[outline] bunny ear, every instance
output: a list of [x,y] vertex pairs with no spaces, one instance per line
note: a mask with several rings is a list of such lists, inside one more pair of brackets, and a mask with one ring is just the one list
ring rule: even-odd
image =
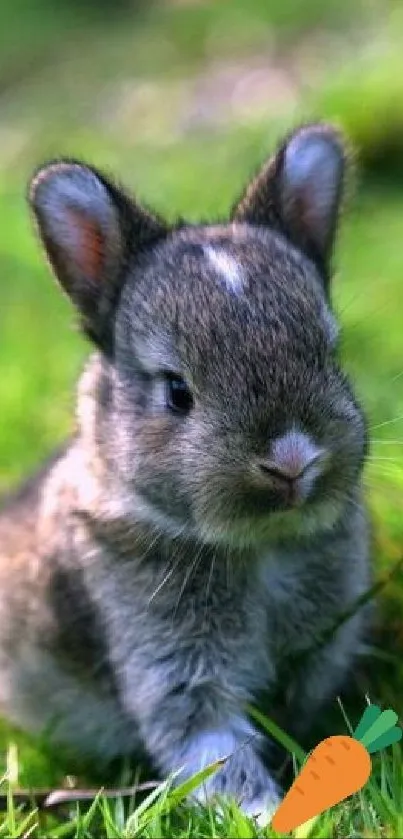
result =
[[342,140],[336,130],[329,126],[321,124],[313,124],[301,128],[288,137],[275,156],[261,170],[249,186],[233,213],[233,219],[259,225],[275,227],[285,234],[289,240],[314,260],[326,278],[337,224],[343,188],[346,163],[346,154]]
[[110,326],[111,314],[124,279],[128,257],[164,234],[165,228],[159,221],[139,207],[95,169],[75,161],[59,161],[45,166],[38,171],[31,183],[30,202],[36,218],[40,235],[54,272],[60,283],[79,311],[84,329],[103,350],[110,350]]

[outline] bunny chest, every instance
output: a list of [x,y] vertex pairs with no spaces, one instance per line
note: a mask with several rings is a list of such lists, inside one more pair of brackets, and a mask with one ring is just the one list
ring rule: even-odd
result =
[[240,703],[249,701],[272,682],[274,674],[267,637],[267,620],[265,596],[258,577],[251,570],[206,563],[191,571],[192,558],[186,568],[182,568],[180,574],[158,573],[150,574],[150,568],[138,567],[135,575],[128,565],[121,566],[110,576],[108,584],[109,593],[102,598],[107,613],[111,647],[110,652],[126,690],[130,691],[132,701],[143,709],[145,704],[155,708],[164,704],[168,696],[171,703],[181,704],[184,696],[196,707],[195,713],[216,717],[217,709],[238,710]]

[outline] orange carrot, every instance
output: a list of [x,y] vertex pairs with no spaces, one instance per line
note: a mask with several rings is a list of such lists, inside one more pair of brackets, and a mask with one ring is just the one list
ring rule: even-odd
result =
[[287,794],[277,810],[272,821],[272,826],[277,832],[287,833],[360,790],[369,779],[371,772],[371,761],[370,754],[400,739],[403,731],[394,725],[397,719],[395,712],[389,710],[382,713],[376,705],[369,705],[355,731],[353,736],[336,735],[323,740],[310,754]]
[[366,748],[358,741],[346,736],[333,736],[321,742],[310,755],[273,818],[272,825],[276,831],[287,833],[360,789],[368,780],[371,770],[371,760]]

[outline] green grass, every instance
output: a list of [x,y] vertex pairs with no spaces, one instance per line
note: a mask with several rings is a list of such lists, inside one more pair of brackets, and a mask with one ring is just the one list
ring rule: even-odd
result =
[[[51,278],[34,236],[25,201],[26,182],[34,165],[54,154],[78,155],[112,170],[148,203],[169,217],[212,218],[225,214],[244,183],[281,134],[300,118],[323,116],[343,124],[356,145],[364,167],[341,230],[334,283],[334,300],[343,328],[343,356],[368,414],[373,444],[365,479],[374,520],[376,577],[388,571],[403,554],[403,433],[402,272],[401,103],[403,70],[400,45],[403,22],[398,2],[389,3],[389,19],[379,16],[381,4],[263,0],[216,0],[186,7],[152,4],[125,17],[79,16],[67,3],[58,9],[50,0],[18,0],[0,5],[0,103],[2,122],[0,129],[0,268],[0,494],[36,465],[72,427],[74,407],[74,382],[89,348],[75,329],[72,311]],[[235,806],[218,809],[189,809],[164,785],[154,800],[131,802],[128,813],[123,801],[98,798],[90,805],[71,805],[50,815],[39,814],[33,807],[21,811],[13,795],[16,787],[60,787],[74,767],[68,756],[56,755],[4,724],[0,730],[5,775],[0,793],[8,794],[8,805],[0,809],[0,835],[45,837],[184,836],[272,836],[271,830],[258,832]],[[311,56],[313,35],[326,31],[331,53],[342,40],[340,67],[322,60],[317,81],[308,85],[299,102],[267,120],[262,113],[220,125],[201,124],[185,130],[172,112],[187,102],[181,84],[192,84],[217,62],[247,61],[250,54],[278,54],[288,63],[303,42]],[[403,765],[401,748],[396,746],[374,760],[374,775],[364,791],[311,825],[311,837],[346,836],[398,837],[403,834]],[[392,659],[373,658],[368,687],[371,697],[402,712],[403,676],[403,572],[387,586],[380,599],[383,649]],[[113,109],[128,79],[135,90],[146,81],[146,108],[122,113]],[[127,784],[132,777],[124,767],[118,780]]]
[[[8,770],[0,787],[0,795],[4,797],[5,803],[3,820],[0,824],[0,836],[13,837],[35,836],[39,839],[62,837],[73,837],[77,839],[139,837],[154,839],[158,837],[231,837],[242,839],[246,837],[274,837],[278,835],[267,825],[258,826],[253,820],[247,818],[235,803],[223,799],[208,806],[186,804],[187,797],[213,773],[219,769],[219,765],[213,765],[182,785],[174,787],[170,778],[150,791],[115,797],[104,796],[102,787],[90,802],[65,801],[60,807],[37,807],[32,793],[32,806],[25,807],[20,803],[17,790],[23,780],[27,787],[27,773],[18,765],[18,749],[14,746],[9,746]],[[298,839],[334,837],[388,837],[395,839],[403,834],[403,765],[401,748],[395,745],[373,759],[373,773],[362,791],[296,830],[295,835]],[[296,773],[302,765],[305,754],[295,745],[298,756],[293,754]],[[277,735],[283,744],[290,745],[288,740],[279,729]],[[273,727],[268,723],[269,731],[273,733]]]

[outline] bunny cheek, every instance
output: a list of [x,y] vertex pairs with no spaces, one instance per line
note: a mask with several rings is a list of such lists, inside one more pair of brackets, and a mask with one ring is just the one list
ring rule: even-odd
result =
[[[174,439],[175,435],[172,420],[168,417],[160,416],[162,417],[150,417],[145,425],[138,429],[136,436],[136,447],[141,455],[142,460],[147,463],[147,468],[156,469],[156,473],[159,477],[161,483],[161,466],[165,467],[165,474],[169,473],[169,470],[172,463],[172,456]],[[176,449],[175,451],[175,459],[177,459]]]
[[189,493],[184,489],[181,477],[182,465],[181,448],[178,449],[178,418],[163,414],[158,417],[149,417],[146,424],[141,423],[136,429],[133,437],[135,447],[132,465],[135,461],[136,468],[130,470],[127,477],[137,496],[147,503],[151,517],[164,514],[166,518],[170,518],[178,525],[182,526],[190,521],[192,517],[190,508],[191,504]]

